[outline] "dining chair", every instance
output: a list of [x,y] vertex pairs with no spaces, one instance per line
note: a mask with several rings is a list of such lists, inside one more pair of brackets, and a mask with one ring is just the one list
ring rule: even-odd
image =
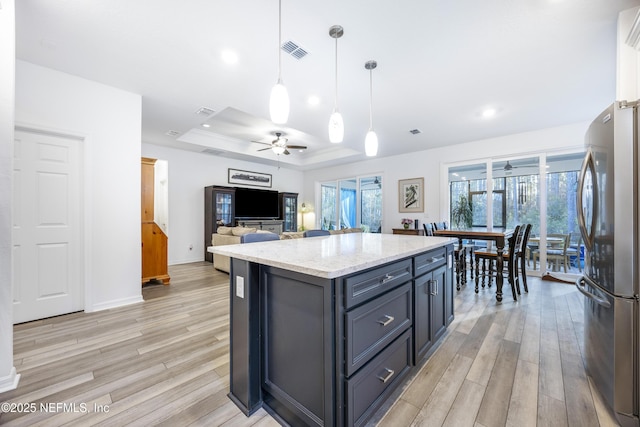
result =
[[[564,250],[564,245],[566,234],[553,233],[549,233],[547,236],[547,264],[551,264],[549,257],[549,251]],[[536,270],[538,261],[540,258],[540,241],[538,241],[538,247],[532,248],[531,253],[531,258],[533,261],[533,269]]]
[[[515,227],[512,237],[509,239],[508,248],[505,248],[503,255],[504,269],[508,271],[507,279],[511,287],[514,300],[517,300],[517,294],[521,294],[517,277],[518,273],[517,264],[517,260],[522,252],[524,237],[527,227],[523,224]],[[490,287],[496,273],[497,253],[497,249],[491,249],[477,248],[475,251],[475,288],[476,294],[479,290],[480,278],[483,289],[485,286],[485,282],[488,282],[488,287]],[[482,270],[479,269],[482,262]],[[525,283],[525,289],[528,290]]]
[[558,272],[560,264],[562,264],[566,274],[568,271],[569,264],[569,259],[568,250],[570,245],[571,233],[568,234],[562,234],[552,237],[560,237],[563,239],[561,245],[556,248],[551,248],[547,249],[547,261],[554,264],[554,270]]
[[431,223],[423,223],[423,227],[425,232],[425,236],[433,236],[433,224]]
[[[530,233],[532,228],[532,224],[526,224],[525,227],[524,233],[522,233],[522,238],[516,248],[516,260],[514,264],[515,273],[516,281],[518,280],[517,269],[519,263],[520,267],[520,273],[522,280],[524,291],[528,293],[528,289],[526,271],[526,266],[528,259],[528,244]],[[518,290],[519,288],[519,283],[516,283]]]
[[251,243],[269,241],[280,240],[279,235],[274,233],[268,232],[261,233],[248,233],[241,236],[240,243]]
[[576,243],[571,243],[567,249],[567,255],[569,259],[569,265],[572,266],[574,265],[573,262],[575,259],[575,265],[582,273],[581,253],[582,237],[580,234]]
[[326,236],[330,235],[329,231],[327,230],[318,229],[314,229],[312,230],[308,230],[304,231],[303,236],[303,237],[308,238],[306,237]]

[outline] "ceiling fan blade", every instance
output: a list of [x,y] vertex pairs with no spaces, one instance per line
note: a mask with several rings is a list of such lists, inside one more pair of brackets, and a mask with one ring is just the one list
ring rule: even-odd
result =
[[251,142],[260,144],[265,145],[271,146],[273,144],[269,143],[265,143],[260,141],[251,140]]
[[307,146],[295,145],[287,145],[287,148],[290,149],[297,149],[301,150],[303,149],[307,149]]
[[272,147],[269,147],[265,148],[257,150],[257,151],[261,151],[270,150],[271,148]]
[[290,153],[286,148],[285,151],[282,153],[285,155],[289,155]]

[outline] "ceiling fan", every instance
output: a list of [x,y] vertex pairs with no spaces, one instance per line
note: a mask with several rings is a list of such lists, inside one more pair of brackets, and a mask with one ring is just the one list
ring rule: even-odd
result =
[[289,149],[303,150],[308,148],[307,146],[297,145],[291,145],[287,144],[288,140],[287,138],[283,137],[281,132],[276,132],[275,134],[276,138],[270,144],[259,141],[251,141],[253,142],[270,146],[257,151],[263,151],[271,149],[275,154],[279,155],[281,154],[288,155],[290,154]]
[[[509,160],[507,160],[505,165],[502,167],[494,167],[493,170],[501,170],[501,169],[505,172],[509,172],[519,167],[529,167],[529,165],[527,165],[515,166],[511,165]],[[481,173],[486,175],[486,171],[482,171]],[[530,165],[533,166],[535,165]]]

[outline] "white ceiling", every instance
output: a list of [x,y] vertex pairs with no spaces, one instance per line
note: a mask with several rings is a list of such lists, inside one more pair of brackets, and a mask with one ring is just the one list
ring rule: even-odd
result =
[[[364,138],[369,126],[369,73],[363,65],[373,58],[379,65],[373,72],[373,123],[380,142],[379,157],[590,120],[615,98],[616,22],[619,11],[640,5],[640,0],[347,0],[282,0],[282,39],[295,41],[310,53],[300,61],[282,53],[282,77],[291,99],[291,112],[287,126],[271,124],[268,109],[270,91],[277,79],[278,57],[278,0],[16,0],[17,58],[143,95],[142,141],[270,164],[278,160],[283,165],[303,170],[364,159]],[[335,40],[328,35],[330,26],[337,24],[344,26],[344,36],[338,40],[338,103],[346,124],[345,141],[341,144],[329,144],[327,126],[334,103]],[[269,142],[276,131],[284,131],[291,144],[309,146],[307,151],[278,156],[251,140]],[[235,52],[239,60],[233,66],[222,61],[221,54],[226,48]],[[488,106],[498,111],[492,119],[483,119],[480,112]],[[203,106],[217,111],[211,117],[195,114]],[[312,107],[306,100],[314,94],[320,103]],[[179,132],[178,136],[165,135],[170,129]],[[207,122],[212,126],[206,130],[200,125]],[[412,136],[412,128],[423,132]]]

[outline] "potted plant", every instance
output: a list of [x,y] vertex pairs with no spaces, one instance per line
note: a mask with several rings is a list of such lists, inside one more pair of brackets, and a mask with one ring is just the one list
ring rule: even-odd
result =
[[408,218],[403,218],[401,221],[401,222],[406,230],[407,228],[408,230],[409,226],[413,223],[413,220]]
[[451,219],[453,224],[459,229],[471,228],[473,221],[473,216],[472,207],[470,202],[466,195],[461,194],[458,199],[455,203],[451,213]]

